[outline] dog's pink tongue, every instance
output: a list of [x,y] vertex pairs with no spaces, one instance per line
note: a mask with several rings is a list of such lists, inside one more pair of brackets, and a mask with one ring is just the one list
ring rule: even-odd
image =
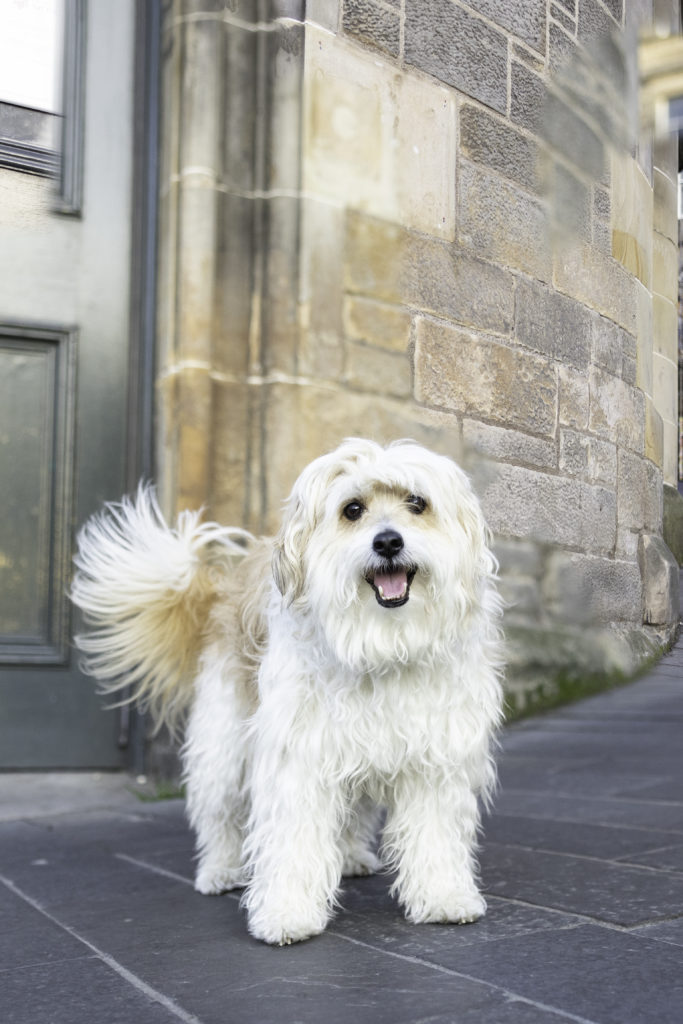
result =
[[377,573],[374,577],[374,584],[384,597],[390,600],[404,596],[407,586],[407,576],[405,571],[388,574]]

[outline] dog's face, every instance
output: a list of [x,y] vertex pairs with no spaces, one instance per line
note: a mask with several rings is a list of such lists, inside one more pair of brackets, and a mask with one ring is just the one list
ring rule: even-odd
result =
[[436,642],[446,642],[455,636],[477,602],[482,581],[495,567],[486,545],[486,526],[466,476],[452,461],[411,443],[401,442],[384,449],[373,442],[351,439],[330,455],[317,459],[302,472],[289,498],[273,561],[275,580],[287,602],[320,622],[327,642],[341,660],[359,669],[379,668],[383,663],[411,661]]

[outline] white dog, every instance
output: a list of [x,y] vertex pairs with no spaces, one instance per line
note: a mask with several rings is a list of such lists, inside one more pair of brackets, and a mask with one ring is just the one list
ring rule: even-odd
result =
[[342,875],[371,873],[381,866],[374,846],[380,806],[387,808],[380,862],[397,873],[393,888],[411,922],[471,922],[486,911],[474,877],[479,797],[488,798],[495,778],[490,746],[502,709],[495,561],[487,547],[487,529],[466,475],[449,459],[406,441],[387,446],[352,438],[306,467],[292,490],[277,539],[255,539],[243,532],[200,521],[199,513],[183,512],[175,529],[166,526],[152,493],[141,487],[135,503],[126,500],[94,518],[81,530],[72,597],[95,630],[78,641],[90,670],[111,693],[132,685],[137,698],[171,726],[189,712],[183,754],[189,818],[198,838],[197,890],[210,895],[244,885],[249,928],[253,936],[275,945],[306,939],[323,931],[335,905]]

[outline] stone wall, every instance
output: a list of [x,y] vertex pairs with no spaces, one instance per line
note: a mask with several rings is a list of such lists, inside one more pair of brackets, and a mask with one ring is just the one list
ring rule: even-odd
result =
[[408,436],[462,460],[473,475],[495,535],[508,611],[512,692],[518,704],[587,672],[631,671],[677,619],[667,549],[661,544],[663,479],[677,481],[676,152],[634,127],[636,27],[663,20],[675,31],[677,5],[616,0],[235,0],[174,0],[165,9],[159,292],[158,465],[166,507],[207,504],[214,516],[261,531],[274,530],[281,501],[304,463],[354,433],[383,441]]

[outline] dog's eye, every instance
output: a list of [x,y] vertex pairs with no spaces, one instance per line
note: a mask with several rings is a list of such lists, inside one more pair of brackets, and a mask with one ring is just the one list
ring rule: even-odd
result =
[[421,514],[425,511],[427,504],[424,498],[416,495],[410,495],[406,500],[408,506],[411,512],[417,515]]
[[345,518],[351,521],[355,521],[359,519],[365,510],[363,504],[358,501],[352,501],[343,508],[343,514]]

